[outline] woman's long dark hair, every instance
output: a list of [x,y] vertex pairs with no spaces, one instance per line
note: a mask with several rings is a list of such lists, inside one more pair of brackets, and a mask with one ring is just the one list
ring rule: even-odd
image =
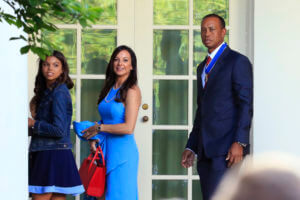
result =
[[[36,75],[34,92],[35,94],[32,100],[32,102],[35,106],[37,109],[40,102],[44,91],[47,89],[46,80],[43,74],[42,69],[44,61],[45,60],[40,59],[39,62],[39,66],[37,75]],[[57,86],[64,83],[67,85],[68,89],[74,88],[73,87],[74,85],[72,80],[69,76],[69,67],[67,61],[65,57],[61,52],[54,50],[50,56],[52,56],[56,57],[60,61],[62,65],[62,69],[63,73],[57,79],[52,89]]]
[[131,88],[135,85],[137,84],[137,61],[136,56],[134,52],[130,47],[124,45],[117,47],[113,52],[110,59],[110,60],[107,66],[106,73],[106,77],[103,88],[102,89],[99,96],[97,104],[99,104],[106,96],[110,90],[114,85],[116,83],[116,79],[117,77],[114,71],[114,60],[120,51],[125,50],[131,55],[131,60],[132,70],[131,70],[129,75],[125,82],[123,83],[118,92],[119,95],[116,95],[116,97],[115,101],[120,102],[125,102],[127,96],[127,92],[129,88]]

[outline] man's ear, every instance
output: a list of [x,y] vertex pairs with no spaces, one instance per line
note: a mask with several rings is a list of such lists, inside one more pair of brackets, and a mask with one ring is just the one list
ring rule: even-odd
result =
[[223,28],[222,31],[222,35],[224,38],[227,32],[226,28]]

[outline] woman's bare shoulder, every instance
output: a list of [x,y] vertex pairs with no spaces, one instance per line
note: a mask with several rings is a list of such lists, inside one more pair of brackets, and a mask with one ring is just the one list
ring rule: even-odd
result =
[[139,86],[135,85],[134,86],[128,89],[127,96],[130,97],[134,97],[140,99],[141,97],[141,92]]

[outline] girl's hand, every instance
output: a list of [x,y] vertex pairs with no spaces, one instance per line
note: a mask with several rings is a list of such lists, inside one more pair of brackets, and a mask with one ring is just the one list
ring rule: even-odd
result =
[[31,128],[34,126],[35,122],[35,120],[30,118],[28,118],[28,127]]
[[98,134],[98,129],[97,131],[98,126],[100,126],[96,121],[95,125],[88,128],[82,131],[82,133],[86,133],[83,135],[84,138],[88,140],[89,139],[94,136]]

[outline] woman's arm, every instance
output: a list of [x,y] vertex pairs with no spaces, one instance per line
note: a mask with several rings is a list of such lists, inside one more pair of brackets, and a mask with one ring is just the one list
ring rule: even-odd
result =
[[97,129],[98,126],[101,126],[101,132],[107,132],[113,134],[132,134],[134,130],[138,114],[138,112],[141,102],[141,94],[140,90],[138,86],[134,86],[134,87],[129,89],[127,93],[127,97],[125,103],[125,121],[124,123],[116,124],[100,124],[102,125],[97,124],[83,131],[87,133],[83,136],[87,139],[91,138],[92,137],[97,134],[98,134]]
[[124,123],[111,125],[112,124],[102,124],[101,127],[101,131],[110,133],[123,134],[132,134],[134,130],[136,123],[138,112],[141,102],[141,96],[140,89],[136,86],[133,88],[128,90],[127,96],[125,104],[125,121]]

